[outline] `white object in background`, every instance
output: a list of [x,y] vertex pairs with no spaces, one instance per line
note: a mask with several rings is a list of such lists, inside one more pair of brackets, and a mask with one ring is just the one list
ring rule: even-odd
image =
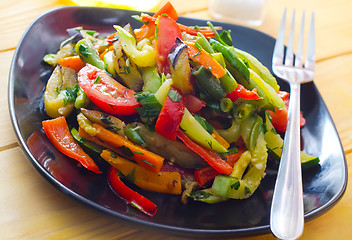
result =
[[239,23],[251,26],[257,26],[261,25],[264,19],[266,7],[267,0],[209,0],[208,5],[208,9],[211,16],[215,19],[225,21]]

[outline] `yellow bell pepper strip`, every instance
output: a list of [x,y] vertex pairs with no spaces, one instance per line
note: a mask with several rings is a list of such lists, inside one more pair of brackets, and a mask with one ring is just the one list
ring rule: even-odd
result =
[[176,141],[176,133],[178,129],[184,113],[185,105],[185,100],[183,95],[180,90],[172,87],[169,91],[163,106],[156,122],[155,127],[155,131],[163,136]]
[[275,78],[265,66],[253,56],[250,54],[242,50],[235,48],[239,58],[243,61],[247,63],[250,69],[251,69],[255,72],[268,84],[276,91],[279,91],[280,87],[277,82]]
[[[230,176],[220,175],[216,176],[214,180],[213,184],[211,188],[214,194],[218,196],[223,197],[238,199],[244,199],[250,197],[255,191],[258,187],[264,175],[268,153],[267,152],[266,143],[263,132],[261,132],[258,137],[257,144],[253,151],[247,151],[242,154],[240,158],[235,164],[232,172]],[[245,171],[248,167],[248,170],[245,174]]]
[[251,88],[256,88],[258,91],[258,95],[264,98],[257,101],[259,101],[263,102],[264,107],[269,108],[273,108],[280,109],[284,107],[285,103],[274,89],[267,83],[256,73],[251,69],[249,69],[250,73],[249,85],[253,87]]
[[178,195],[181,194],[181,176],[179,172],[171,172],[161,171],[157,174],[150,171],[133,162],[119,156],[108,150],[103,150],[100,156],[105,160],[112,166],[118,170],[130,181],[137,186],[143,189],[156,192],[166,193]]
[[156,214],[157,210],[158,209],[156,205],[148,199],[136,192],[129,188],[123,183],[118,175],[116,170],[114,167],[110,167],[108,171],[108,181],[110,186],[112,190],[128,204],[136,208],[147,215],[151,217],[152,217]]
[[129,140],[119,135],[108,130],[97,124],[93,123],[93,127],[97,129],[96,137],[108,144],[112,146],[121,150],[125,155],[134,160],[140,165],[149,170],[155,173],[159,173],[164,161],[164,158],[149,151],[142,147],[135,144]]
[[119,41],[120,41],[123,49],[127,56],[130,57],[133,62],[139,67],[146,67],[153,66],[155,65],[156,53],[155,49],[154,49],[146,40],[142,46],[138,45],[136,45],[136,39],[131,34],[121,27],[117,25],[114,25],[119,37]]
[[232,167],[225,161],[214,151],[205,148],[195,143],[184,133],[180,130],[178,130],[177,133],[177,137],[189,148],[200,156],[212,167],[219,172],[227,175],[231,173],[232,171]]
[[198,49],[193,43],[187,42],[186,43],[188,46],[188,52],[189,56],[193,61],[198,63],[211,71],[212,74],[218,79],[222,77],[226,74],[226,70],[207,52],[203,49],[202,48]]
[[66,121],[65,117],[59,117],[54,119],[48,120],[42,122],[43,127],[46,134],[49,139],[58,150],[67,156],[76,160],[82,164],[87,169],[96,173],[101,173],[98,167],[92,158],[87,154],[83,150],[79,145],[74,139],[71,134]]
[[227,149],[212,137],[194,117],[189,111],[185,108],[183,117],[180,124],[180,128],[184,131],[186,135],[194,141],[206,148],[213,150],[216,152],[222,153],[227,152]]

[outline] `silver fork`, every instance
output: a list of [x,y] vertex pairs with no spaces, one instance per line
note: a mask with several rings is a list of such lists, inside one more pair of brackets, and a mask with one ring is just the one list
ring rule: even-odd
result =
[[271,209],[270,227],[273,234],[280,239],[296,239],[302,235],[304,223],[304,213],[300,153],[300,129],[299,125],[300,119],[300,93],[301,83],[312,81],[314,76],[315,52],[314,13],[312,13],[311,22],[309,33],[305,64],[303,66],[303,41],[305,14],[303,11],[302,18],[301,27],[299,35],[297,49],[295,59],[293,55],[294,26],[295,18],[295,11],[293,11],[289,37],[285,56],[284,51],[284,43],[286,19],[286,8],[285,10],[282,19],[278,36],[273,53],[272,65],[274,73],[279,77],[287,81],[290,86],[290,102],[288,112],[287,129],[285,134],[283,150],[274,191]]

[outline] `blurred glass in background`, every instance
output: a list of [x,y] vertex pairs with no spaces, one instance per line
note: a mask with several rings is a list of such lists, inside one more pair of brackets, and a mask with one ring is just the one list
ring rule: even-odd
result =
[[268,0],[208,0],[208,10],[211,16],[215,19],[229,22],[242,24],[250,26],[257,26],[261,25],[264,19],[267,4]]
[[72,2],[80,6],[87,6],[102,7],[106,7],[119,8],[132,10],[145,11],[156,11],[160,4],[161,0],[69,0]]

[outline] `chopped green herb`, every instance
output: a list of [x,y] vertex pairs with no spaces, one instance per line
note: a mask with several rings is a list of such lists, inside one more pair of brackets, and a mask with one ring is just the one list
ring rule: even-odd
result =
[[124,70],[118,73],[121,74],[127,75],[131,73],[130,67],[124,65],[123,68]]
[[149,165],[153,167],[155,167],[155,165],[151,163],[144,159],[142,159],[142,161]]
[[112,120],[111,121],[111,116],[110,116],[106,114],[101,114],[100,116],[100,120],[105,124],[112,125],[114,124]]
[[200,116],[198,115],[194,115],[194,117],[202,126],[208,133],[212,134],[213,132],[213,128],[210,123],[209,123],[204,119]]
[[162,106],[155,97],[154,94],[148,92],[145,92],[141,93],[136,93],[135,95],[137,100],[141,105],[141,107],[135,110],[141,115],[140,116],[144,118],[150,118],[159,116]]
[[231,188],[237,190],[239,189],[240,185],[240,181],[237,180],[234,184],[231,185]]
[[94,81],[95,84],[99,83],[100,79],[100,76],[98,74],[96,78]]
[[89,51],[88,47],[83,44],[80,44],[79,47],[79,51],[83,56],[87,58],[91,53]]
[[142,155],[144,155],[144,153],[143,152],[135,151],[134,152],[134,153]]
[[147,21],[143,21],[140,16],[136,15],[132,15],[131,17],[136,20],[144,24],[145,25],[147,25],[151,22]]
[[78,84],[75,85],[71,87],[67,87],[63,92],[64,94],[64,100],[66,103],[70,103],[74,102],[77,96],[78,88]]
[[251,194],[251,190],[247,187],[245,187],[244,192],[245,195],[250,194]]
[[173,102],[180,102],[182,100],[182,96],[176,91],[171,89],[170,91],[169,89],[168,96]]
[[200,190],[198,191],[191,192],[189,196],[195,200],[204,199],[206,199],[214,195],[211,194],[211,193]]
[[113,158],[117,158],[117,155],[113,153],[110,153],[110,154]]
[[131,157],[134,156],[134,153],[131,151],[132,150],[124,145],[123,145],[120,147],[119,148],[127,157]]
[[158,25],[156,25],[154,37],[156,40],[158,36]]
[[109,126],[107,127],[106,128],[106,129],[115,133],[119,131],[120,129],[121,131],[121,128],[114,126]]

